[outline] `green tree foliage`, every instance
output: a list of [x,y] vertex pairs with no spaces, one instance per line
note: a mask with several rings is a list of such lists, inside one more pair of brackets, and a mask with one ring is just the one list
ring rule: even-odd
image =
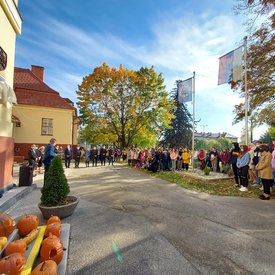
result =
[[172,147],[177,146],[186,146],[191,147],[192,139],[192,117],[187,108],[186,105],[178,102],[178,86],[181,81],[176,81],[176,86],[172,92],[172,96],[175,102],[175,107],[169,112],[175,117],[171,121],[171,127],[163,132],[163,139],[162,144]]
[[[275,85],[274,87],[275,79],[275,27],[275,2],[272,0],[240,0],[238,5],[234,8],[239,12],[250,14],[250,20],[246,21],[250,32],[253,26],[254,30],[250,36],[249,34],[248,43],[247,70],[247,82],[249,98],[249,113],[252,123],[252,127],[266,123],[269,125],[275,124]],[[235,105],[235,114],[236,114],[234,122],[240,122],[244,117],[244,104]],[[244,85],[243,81],[238,83],[232,83],[232,88],[235,89],[241,88],[241,96],[244,97]],[[254,24],[256,19],[261,17],[264,22],[255,30]]]
[[215,147],[219,150],[227,149],[232,147],[232,143],[233,141],[227,138],[220,138],[216,140],[207,140],[205,139],[195,140],[195,146],[196,150],[210,150],[214,147]]
[[98,137],[101,133],[114,135],[121,146],[127,147],[133,144],[135,138],[146,129],[152,132],[159,132],[169,126],[172,117],[169,112],[173,106],[173,101],[168,99],[168,94],[165,90],[164,81],[162,75],[155,72],[153,67],[150,68],[144,67],[137,71],[125,69],[121,65],[119,69],[109,67],[105,62],[99,67],[95,68],[93,72],[85,77],[77,92],[80,113],[85,124],[91,126],[91,130],[96,132]]
[[270,150],[272,150],[272,140],[275,140],[275,127],[270,127],[260,138],[261,141],[269,146]]
[[97,125],[94,123],[90,123],[81,128],[79,134],[79,138],[78,143],[84,143],[92,145],[96,145],[100,144],[111,145],[117,142],[117,136],[111,132],[111,131],[104,127],[99,126],[101,125]]
[[50,167],[48,171],[45,175],[45,180],[43,188],[41,190],[42,195],[41,198],[41,204],[44,206],[55,206],[64,204],[66,202],[66,198],[68,195],[70,191],[64,171],[62,164],[62,161],[60,157],[54,157],[51,163]]

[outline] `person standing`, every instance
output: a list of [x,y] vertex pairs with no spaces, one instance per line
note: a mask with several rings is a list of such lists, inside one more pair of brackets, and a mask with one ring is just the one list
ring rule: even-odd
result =
[[64,151],[65,159],[65,166],[66,168],[70,168],[70,164],[73,154],[73,152],[70,145],[67,145],[67,146]]
[[[43,161],[44,166],[45,170],[45,175],[46,177],[46,174],[49,169],[51,162],[51,161],[56,155],[55,150],[56,140],[55,138],[51,138],[49,144],[48,143],[45,147],[45,151]],[[45,177],[43,178],[45,179]]]
[[121,155],[122,153],[120,148],[117,148],[116,153],[116,161],[119,162],[120,162]]
[[34,143],[29,150],[28,153],[29,167],[32,169],[33,175],[34,178],[36,176],[35,172],[35,168],[37,167],[38,156],[36,150],[36,146]]
[[90,159],[90,157],[91,153],[89,148],[87,148],[85,152],[85,163],[86,167],[89,167]]
[[42,162],[43,160],[45,147],[43,146],[42,146],[37,150],[38,160],[37,166],[38,168],[38,173],[41,174],[43,173],[42,170],[43,163]]
[[272,141],[273,147],[272,156],[272,160],[271,164],[272,166],[273,182],[273,189],[275,185],[275,140]]
[[200,150],[200,151],[198,155],[198,159],[200,162],[200,169],[202,170],[204,169],[206,165],[205,156],[204,150]]
[[237,164],[237,159],[240,152],[240,150],[239,143],[235,142],[231,144],[233,145],[233,147],[230,152],[229,164],[231,164],[235,179],[235,186],[238,187],[239,187],[239,180]]
[[214,147],[210,153],[210,156],[211,164],[213,172],[217,172],[218,170],[218,153],[217,148]]
[[241,150],[240,153],[238,156],[236,165],[237,165],[240,183],[241,187],[239,190],[239,191],[244,192],[248,191],[247,186],[248,188],[248,175],[250,159],[250,155],[248,151],[248,146],[244,145],[242,145],[240,146]]
[[187,172],[189,168],[189,164],[191,160],[191,154],[188,148],[186,147],[184,150],[182,157],[183,155],[183,162],[184,168]]
[[261,156],[260,147],[262,143],[262,141],[258,140],[257,142],[256,140],[255,146],[256,144],[256,148],[254,150],[253,156],[252,163],[254,166],[254,170],[256,178],[256,180],[255,184],[252,185],[252,187],[261,187],[261,180],[258,174],[258,172],[256,168],[256,167],[259,162]]
[[55,151],[56,155],[60,157],[61,159],[62,157],[62,150],[59,145],[56,145],[55,147]]
[[105,165],[103,166],[105,166],[106,162],[106,157],[107,151],[104,145],[100,150],[100,156],[101,166]]
[[170,164],[169,166],[170,158],[170,154],[168,150],[168,148],[165,148],[162,153],[162,154],[163,170],[166,171],[170,171]]
[[253,187],[256,182],[255,168],[253,162],[255,146],[252,142],[249,146],[250,150],[249,151],[250,155],[249,172],[249,178],[250,182],[252,185]]
[[96,147],[95,147],[91,150],[91,154],[90,154],[93,167],[97,167],[97,159],[98,151]]
[[230,155],[227,149],[222,149],[224,150],[220,153],[220,157],[219,157],[221,165],[220,170],[222,172],[226,171],[225,170],[225,168],[228,164],[228,160],[229,162]]
[[177,152],[176,151],[174,147],[170,152],[171,164],[171,168],[172,172],[175,172],[176,168],[176,163],[178,156]]
[[111,165],[113,165],[114,157],[114,152],[112,148],[110,147],[109,146],[108,153],[108,157],[109,165],[113,164]]
[[132,150],[133,149],[129,148],[127,150],[127,156],[128,166],[130,166],[132,162]]
[[182,157],[183,152],[182,147],[180,147],[178,153],[178,154],[177,169],[180,170],[182,170],[183,166]]
[[75,163],[75,168],[79,168],[80,161],[82,152],[81,151],[80,147],[78,145],[74,153]]
[[265,200],[269,200],[270,198],[271,188],[273,184],[272,169],[272,155],[269,151],[269,147],[265,144],[261,144],[258,148],[259,148],[261,155],[261,156],[257,165],[256,166],[256,170],[258,174],[261,179],[263,185],[263,189],[264,193],[260,196],[260,199]]
[[125,147],[122,152],[122,157],[123,161],[126,161],[127,157],[127,150]]

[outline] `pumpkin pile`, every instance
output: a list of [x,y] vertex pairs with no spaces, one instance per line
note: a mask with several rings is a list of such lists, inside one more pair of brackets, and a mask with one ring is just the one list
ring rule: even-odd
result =
[[[35,240],[39,233],[39,218],[35,215],[25,215],[20,218],[16,224],[15,220],[9,215],[3,212],[0,216],[0,252],[5,247],[3,258],[0,259],[0,274],[13,275],[19,275],[22,271],[26,262],[25,254],[28,246],[31,242]],[[32,275],[44,274],[53,275],[57,275],[58,265],[62,260],[63,256],[63,247],[61,239],[60,241],[61,229],[61,222],[58,216],[52,216],[47,222],[47,224],[40,250],[40,259],[41,263],[32,270]],[[20,238],[11,242],[7,246],[8,237],[16,227],[18,230],[18,234]]]

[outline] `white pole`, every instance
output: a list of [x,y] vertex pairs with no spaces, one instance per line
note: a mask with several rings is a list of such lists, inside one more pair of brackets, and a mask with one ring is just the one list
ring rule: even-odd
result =
[[247,36],[245,36],[244,39],[244,77],[245,95],[245,140],[247,146],[248,144],[248,99],[247,82]]
[[193,72],[193,97],[192,95],[193,103],[193,122],[192,139],[192,167],[194,173],[194,163],[195,147],[195,72]]

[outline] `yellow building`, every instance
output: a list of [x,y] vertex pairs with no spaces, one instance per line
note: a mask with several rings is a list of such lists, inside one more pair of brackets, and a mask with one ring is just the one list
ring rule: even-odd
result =
[[0,0],[0,195],[2,195],[4,191],[12,187],[12,169],[13,163],[14,141],[12,137],[12,104],[16,102],[16,98],[12,88],[13,84],[16,35],[21,34],[22,19],[18,10],[18,0]]
[[66,98],[62,98],[59,93],[49,87],[44,81],[44,68],[42,67],[33,65],[31,69],[15,68],[14,81],[14,88],[17,99],[17,105],[13,107],[13,115],[15,122],[15,126],[13,131],[13,135],[15,140],[15,156],[23,156],[27,159],[27,153],[33,143],[39,146],[47,144],[52,137],[56,138],[57,144],[65,149],[68,144],[73,145],[77,145],[77,139],[79,123],[77,116],[77,111],[72,101]]

